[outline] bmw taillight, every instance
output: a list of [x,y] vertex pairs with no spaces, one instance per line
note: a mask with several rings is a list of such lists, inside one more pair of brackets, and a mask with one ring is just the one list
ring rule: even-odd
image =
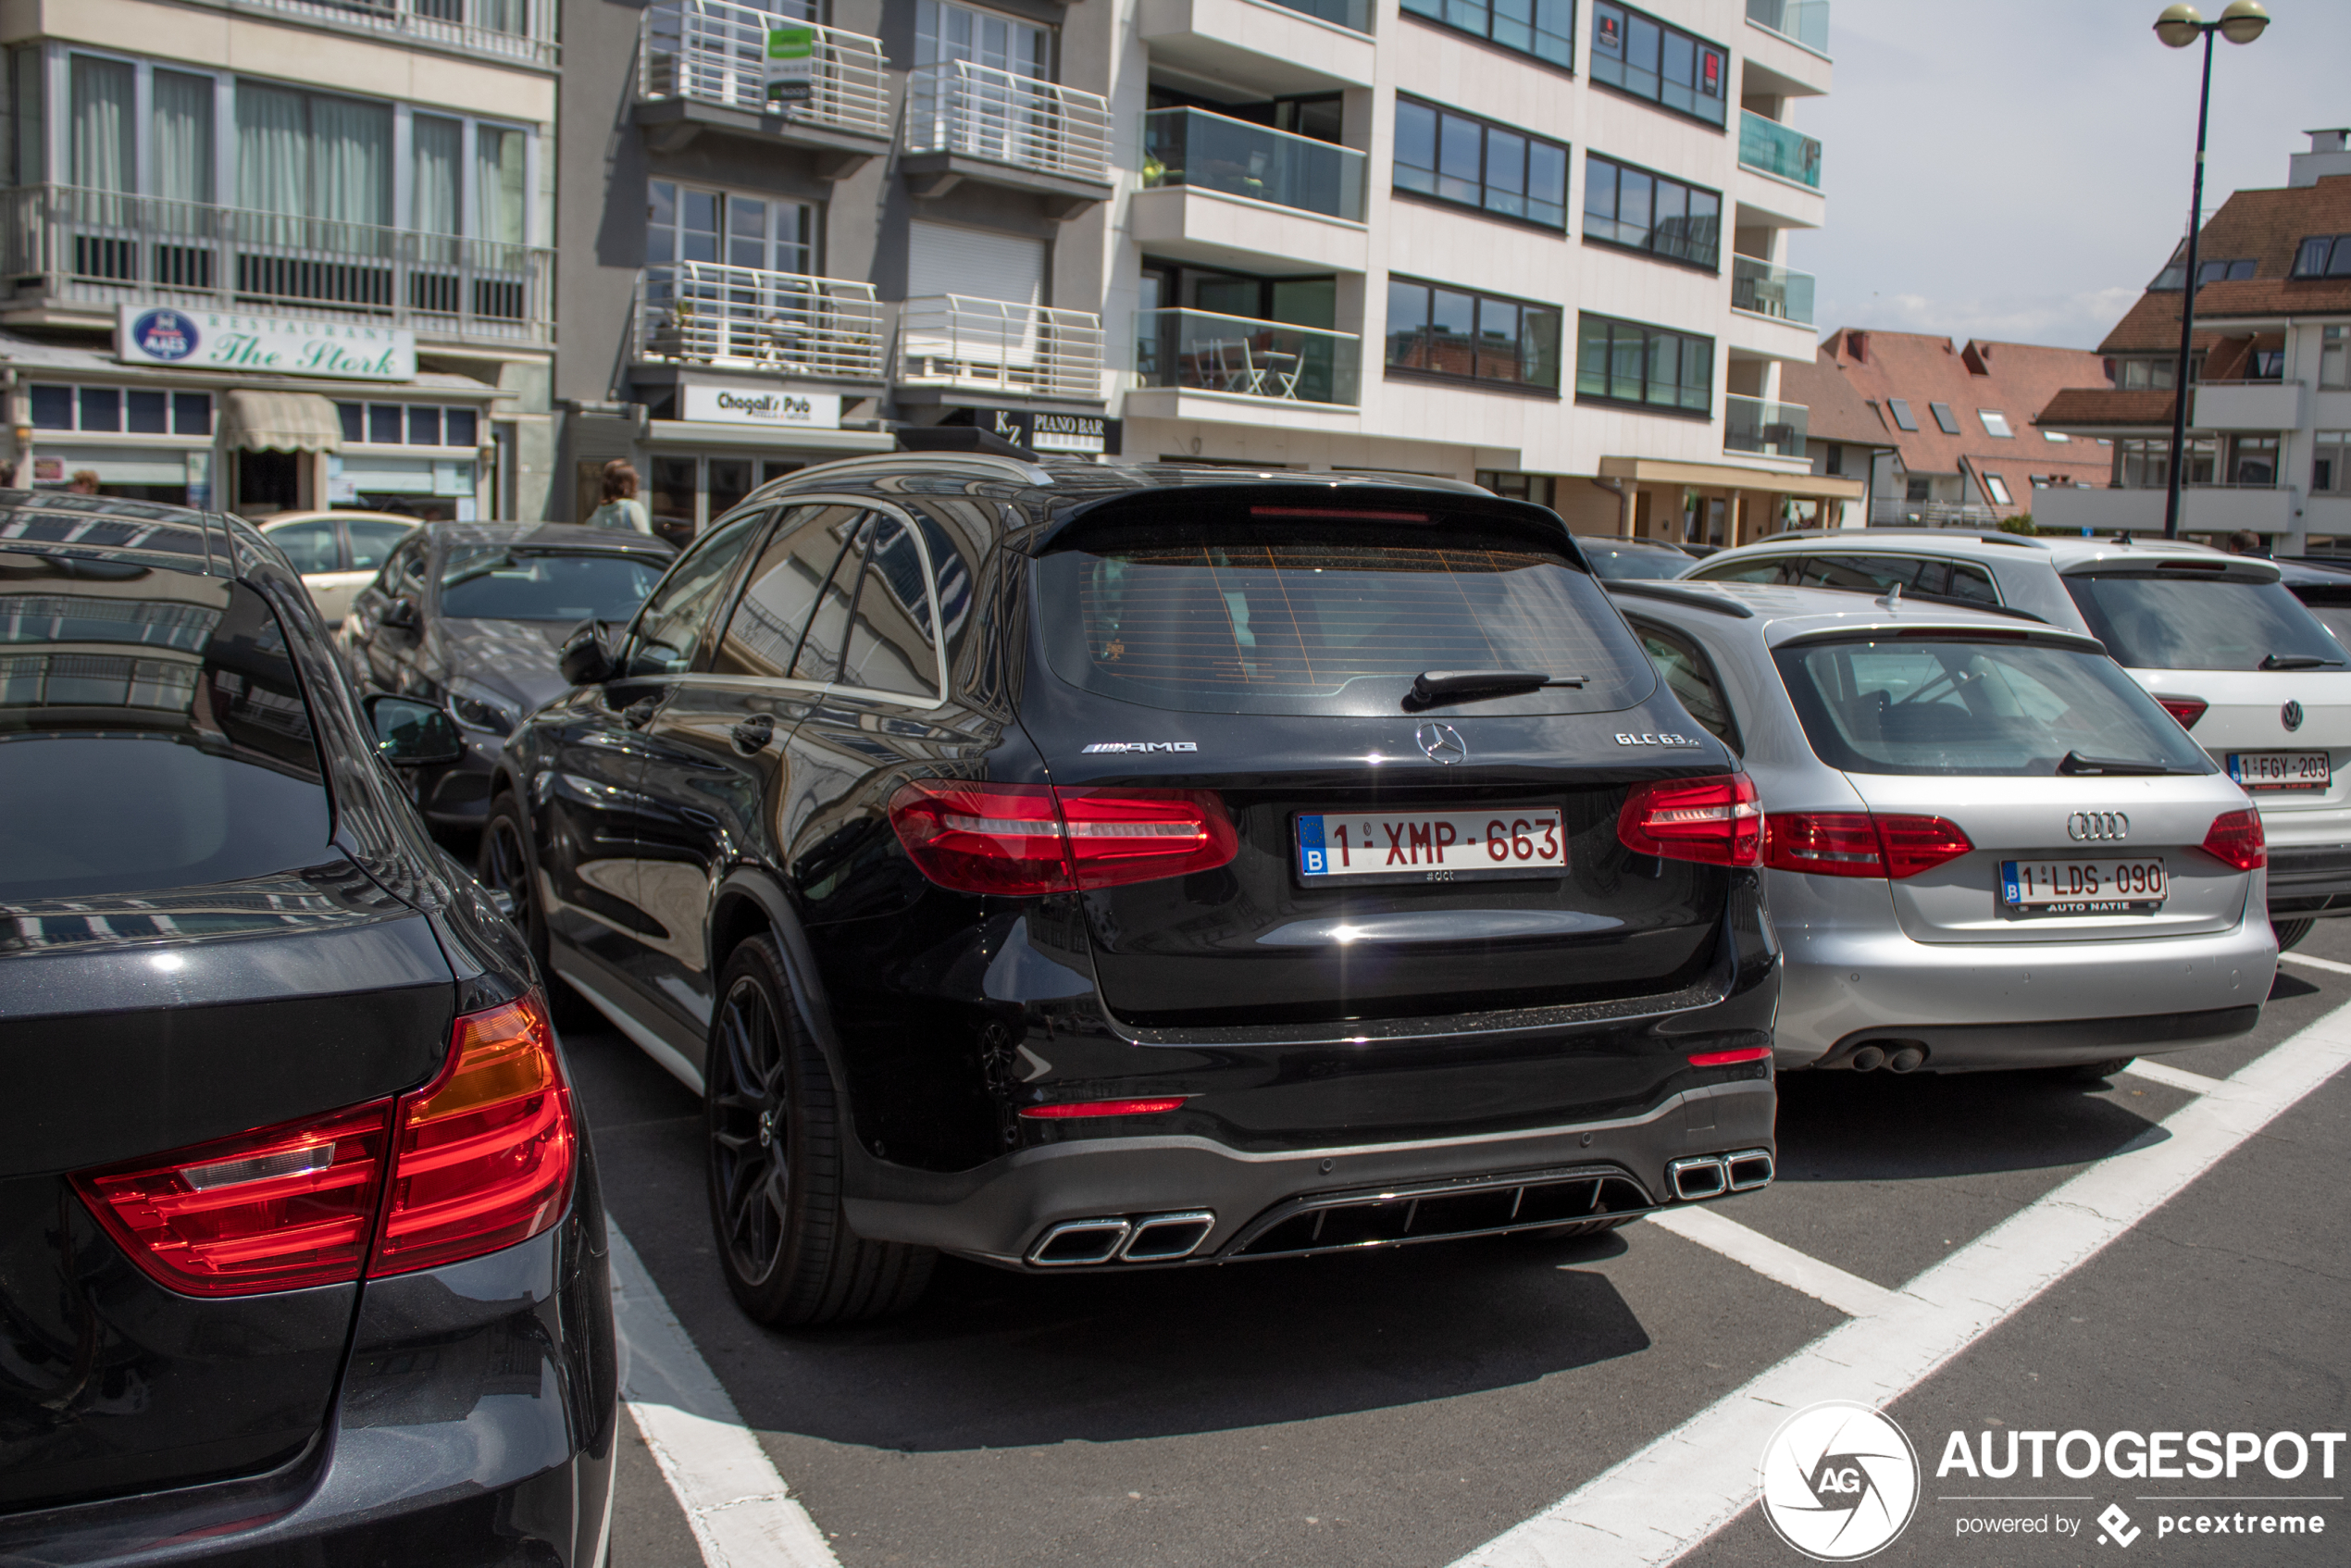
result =
[[1765,864],[1773,868],[1838,877],[1905,879],[1972,852],[1974,846],[1959,826],[1940,816],[1842,812],[1771,814],[1765,827]]
[[1747,774],[1739,773],[1642,783],[1632,788],[1619,815],[1619,840],[1633,852],[1669,859],[1736,866],[1751,866],[1760,864],[1761,812],[1756,789]]
[[931,881],[959,891],[1022,896],[1103,888],[1176,876],[1228,865],[1238,851],[1238,836],[1222,801],[1209,791],[1132,789],[1086,789],[926,780],[902,786],[888,808],[894,830],[918,869]]
[[2208,704],[2204,699],[2191,696],[2158,694],[2156,699],[2159,705],[2178,722],[2183,729],[2192,729],[2208,710]]
[[2257,810],[2240,809],[2220,814],[2212,823],[2200,847],[2208,853],[2237,870],[2247,871],[2267,865],[2266,837]]

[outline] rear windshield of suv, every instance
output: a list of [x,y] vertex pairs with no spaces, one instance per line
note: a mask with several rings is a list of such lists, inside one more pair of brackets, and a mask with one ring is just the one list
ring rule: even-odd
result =
[[278,618],[252,589],[191,574],[141,570],[126,579],[64,574],[46,557],[0,554],[0,902],[193,887],[248,878],[338,859],[329,843],[332,816],[306,706]]
[[1460,517],[1424,523],[1242,517],[1099,524],[1037,563],[1049,661],[1058,675],[1082,688],[1143,705],[1195,712],[1243,714],[1398,714],[1416,675],[1432,670],[1516,669],[1580,678],[1584,683],[1474,703],[1478,714],[1604,712],[1626,707],[1652,692],[1656,678],[1637,643],[1595,581],[1531,531]]
[[2345,663],[2345,651],[2283,584],[2175,572],[2162,576],[2146,573],[2069,575],[2063,580],[2089,628],[2121,665],[2137,669],[2252,670],[2310,660],[2339,667]]
[[1774,658],[1815,753],[1829,765],[1849,773],[2053,777],[2071,753],[2084,772],[2095,762],[2133,764],[2195,775],[2213,771],[2208,757],[2141,687],[2107,657],[2087,651],[2021,642],[1908,638],[1800,644],[1777,650]]

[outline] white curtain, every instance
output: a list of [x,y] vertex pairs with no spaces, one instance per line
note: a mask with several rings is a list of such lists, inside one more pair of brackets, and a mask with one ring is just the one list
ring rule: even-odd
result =
[[506,244],[521,244],[524,239],[525,181],[523,132],[479,125],[476,131],[474,237]]
[[334,221],[386,227],[392,225],[392,116],[389,105],[313,94],[308,104],[313,139],[311,209],[315,215]]
[[[457,120],[420,114],[413,117],[414,166],[413,178],[414,228],[427,235],[454,236],[460,232],[461,127]],[[446,261],[454,243],[428,242],[427,255],[432,259]]]
[[157,68],[153,78],[153,193],[169,201],[208,204],[213,201],[215,84],[211,78]]
[[111,192],[128,192],[133,189],[132,147],[134,101],[133,70],[130,64],[75,55],[70,64],[70,177],[72,184],[85,189]]
[[237,206],[250,211],[298,217],[306,212],[309,183],[309,137],[305,98],[301,93],[241,81],[236,87],[236,124]]

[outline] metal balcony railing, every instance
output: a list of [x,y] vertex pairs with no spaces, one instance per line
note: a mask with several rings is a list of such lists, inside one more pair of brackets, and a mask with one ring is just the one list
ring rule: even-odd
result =
[[952,294],[907,299],[902,305],[895,383],[1006,392],[1088,402],[1101,402],[1104,339],[1101,317],[1095,314]]
[[906,154],[948,153],[974,157],[1072,180],[1101,183],[1110,179],[1110,118],[1106,100],[1099,95],[963,60],[914,69],[908,78],[902,145]]
[[1814,277],[1809,273],[1735,254],[1732,258],[1732,306],[1735,309],[1807,325],[1813,323]]
[[54,300],[101,305],[150,299],[201,310],[299,306],[308,315],[406,328],[429,334],[543,343],[551,340],[553,251],[537,247],[329,219],[276,214],[65,186],[41,185],[7,190],[0,225],[0,275],[17,280],[20,301],[31,279]]
[[1803,136],[1785,125],[1742,108],[1738,156],[1741,165],[1818,190],[1821,183],[1822,143],[1816,139]]
[[1814,52],[1826,56],[1830,16],[1830,0],[1747,0],[1748,20],[1797,42]]
[[1804,405],[1778,403],[1738,394],[1725,394],[1723,450],[1799,459],[1805,456],[1809,409]]
[[554,0],[242,0],[242,4],[293,16],[343,24],[411,41],[441,44],[552,68],[559,62]]
[[1142,386],[1182,388],[1296,402],[1354,406],[1360,400],[1361,338],[1354,334],[1188,309],[1171,308],[1136,312],[1137,367]]
[[1363,220],[1366,156],[1357,150],[1193,108],[1178,107],[1148,112],[1144,117],[1143,187],[1182,186],[1214,191],[1357,222]]
[[1980,504],[1936,501],[1910,501],[1898,498],[1877,497],[1871,500],[1869,520],[1872,527],[1943,527],[1987,529],[1996,527],[1999,517],[1996,509]]
[[882,379],[884,337],[882,310],[871,284],[707,263],[690,262],[647,268],[641,272],[636,305],[636,341],[642,357],[822,379],[878,381]]
[[[793,20],[727,0],[669,0],[647,8],[641,19],[639,98],[648,101],[680,98],[782,117],[802,123],[881,137],[889,133],[889,100],[880,41],[865,35]],[[795,102],[772,102],[767,98],[765,64],[768,31],[777,28],[804,28],[815,35],[811,96]]]

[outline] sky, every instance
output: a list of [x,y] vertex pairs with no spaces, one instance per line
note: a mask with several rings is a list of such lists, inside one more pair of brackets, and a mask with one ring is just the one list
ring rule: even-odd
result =
[[[1845,326],[2093,348],[2138,296],[2183,234],[2192,181],[2200,48],[2166,49],[2151,30],[2166,0],[1834,0],[1829,44],[1835,69],[1830,96],[1795,100],[1787,116],[1797,129],[1822,141],[1827,227],[1793,232],[1786,261],[1819,277],[1815,320],[1823,336]],[[2266,0],[2273,25],[2250,46],[2215,40],[2205,216],[2235,189],[2285,185],[2289,155],[2308,148],[2306,129],[2351,125],[2351,0]],[[2227,0],[2196,0],[2209,20]]]

